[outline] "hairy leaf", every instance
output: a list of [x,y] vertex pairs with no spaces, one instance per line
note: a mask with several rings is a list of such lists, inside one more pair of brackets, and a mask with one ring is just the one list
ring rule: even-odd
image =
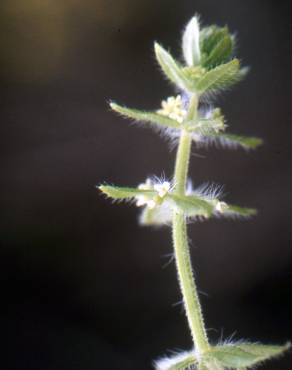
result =
[[[208,146],[213,144],[218,147],[224,147],[232,149],[236,149],[237,147],[241,147],[247,150],[251,149],[255,149],[263,143],[262,139],[255,137],[248,137],[240,135],[229,134],[224,132],[219,133],[212,130],[212,127],[207,124],[206,129],[199,127],[197,130],[195,125],[191,130],[194,134],[192,139],[200,146]],[[225,127],[221,130],[223,131]]]
[[192,87],[188,79],[185,75],[181,67],[169,53],[161,46],[157,43],[155,43],[155,52],[156,58],[162,70],[168,79],[180,88],[184,90],[191,91]]
[[214,347],[210,352],[206,354],[206,358],[215,358],[221,365],[229,368],[248,367],[253,366],[262,362],[270,358],[277,357],[290,348],[290,345],[288,344],[284,346],[273,346],[269,345],[242,343],[234,344],[218,346]]
[[229,205],[228,203],[228,208],[226,209],[224,213],[227,215],[232,215],[242,217],[249,217],[254,216],[257,214],[257,210],[252,208],[246,208],[240,207],[236,205]]
[[166,128],[172,128],[179,129],[180,125],[177,121],[162,115],[155,112],[151,112],[141,111],[136,109],[132,109],[121,106],[111,101],[110,106],[113,110],[126,117],[132,119],[143,122],[147,122],[165,127]]
[[236,147],[236,146],[240,146],[246,149],[254,149],[263,144],[263,143],[262,139],[255,137],[248,137],[240,135],[231,134],[225,133],[221,133],[219,134],[214,136],[215,139],[216,137],[224,143],[224,142],[228,145]]
[[200,119],[196,122],[192,123],[187,123],[187,130],[194,133],[205,136],[210,135],[217,135],[218,132],[225,129],[224,120],[219,118],[220,119]]
[[213,206],[207,201],[198,196],[190,195],[186,195],[168,194],[166,198],[172,202],[176,210],[184,214],[189,217],[201,216],[206,217],[210,217],[213,210]]
[[220,27],[213,25],[214,26],[203,27],[200,33],[200,39],[201,49],[204,54],[208,57],[212,51],[216,46],[225,36],[229,34],[229,31],[227,27]]
[[200,35],[200,42],[203,55],[202,62],[202,66],[208,69],[213,68],[214,66],[228,62],[232,56],[234,50],[235,44],[235,36],[231,35],[227,27],[223,27],[211,26],[202,29]]
[[233,49],[233,44],[232,39],[230,35],[225,35],[217,44],[213,49],[210,54],[205,60],[203,63],[203,66],[209,69],[221,64],[225,63],[229,61],[232,55]]
[[241,77],[239,72],[240,64],[238,59],[234,59],[227,63],[214,68],[209,71],[202,77],[196,82],[196,89],[201,93],[217,90],[223,89],[230,86],[239,81]]
[[194,66],[200,64],[201,54],[200,56],[200,51],[199,36],[200,32],[199,27],[198,16],[197,18],[196,16],[191,19],[187,25],[183,34],[182,44],[183,54],[185,60],[188,66]]
[[101,191],[109,197],[110,197],[114,199],[121,199],[119,200],[126,199],[130,199],[140,195],[150,196],[154,196],[158,193],[156,191],[148,190],[143,190],[135,188],[126,187],[122,187],[106,185],[102,185],[98,187],[100,191]]

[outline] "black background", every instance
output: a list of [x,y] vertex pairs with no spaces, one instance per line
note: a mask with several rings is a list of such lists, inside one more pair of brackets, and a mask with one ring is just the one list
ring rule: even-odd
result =
[[[291,143],[291,9],[288,1],[248,0],[241,1],[97,0],[2,0],[0,5],[1,43],[1,191],[0,195],[1,281],[1,369],[13,370],[151,369],[153,360],[171,350],[190,349],[191,343],[182,307],[174,304],[181,300],[173,263],[164,268],[172,251],[169,228],[154,230],[137,226],[137,209],[124,205],[114,205],[98,194],[94,185],[103,182],[135,186],[151,174],[172,176],[174,153],[163,139],[150,130],[132,126],[109,111],[106,101],[110,99],[136,108],[157,109],[161,99],[173,94],[172,88],[162,77],[153,56],[153,40],[157,40],[178,56],[182,27],[195,12],[200,13],[205,24],[228,25],[239,37],[239,57],[253,69],[245,81],[217,101],[223,108],[232,132],[262,136],[266,144],[255,152],[210,149],[193,151],[190,173],[195,184],[210,181],[225,185],[226,200],[258,208],[260,214],[252,221],[215,220],[190,225],[192,256],[199,288],[205,315],[211,342],[232,337],[271,343],[284,343],[291,338],[292,240],[291,213],[292,196],[291,165],[292,154]],[[291,369],[291,354],[280,360],[267,363],[262,369]]]

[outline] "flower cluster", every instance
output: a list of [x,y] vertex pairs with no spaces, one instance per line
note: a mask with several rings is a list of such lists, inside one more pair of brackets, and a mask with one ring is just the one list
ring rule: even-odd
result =
[[139,207],[143,206],[147,206],[150,210],[161,204],[166,194],[171,190],[171,186],[170,182],[166,181],[154,183],[153,179],[147,178],[149,179],[146,179],[145,183],[140,184],[138,187],[139,190],[153,190],[157,192],[157,194],[154,198],[149,195],[149,196],[144,194],[142,195],[137,195],[135,196],[136,200],[136,205]]
[[158,114],[166,116],[180,123],[182,123],[186,117],[187,115],[187,111],[183,106],[183,102],[180,94],[175,97],[172,96],[167,98],[167,100],[163,100],[161,104],[162,108],[162,109],[157,110]]
[[229,207],[227,203],[222,201],[218,201],[217,199],[215,207],[215,211],[216,211],[221,214],[222,214],[226,211],[227,211]]

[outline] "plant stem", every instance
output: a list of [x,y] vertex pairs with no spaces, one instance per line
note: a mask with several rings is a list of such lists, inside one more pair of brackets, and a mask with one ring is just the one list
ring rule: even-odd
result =
[[[184,303],[185,310],[196,351],[200,354],[209,350],[209,345],[205,327],[198,295],[192,269],[190,254],[188,243],[186,219],[184,215],[174,211],[173,218],[173,241],[179,281]],[[186,186],[188,171],[191,149],[191,135],[186,131],[182,129],[176,159],[174,179],[175,187],[175,192],[180,195],[184,195]],[[198,99],[194,94],[191,99],[187,119],[195,119],[197,115]]]

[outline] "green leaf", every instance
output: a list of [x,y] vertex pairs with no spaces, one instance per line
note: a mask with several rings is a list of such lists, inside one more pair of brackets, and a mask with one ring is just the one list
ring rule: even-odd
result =
[[[193,136],[193,140],[199,144],[197,145],[205,146],[203,145],[209,146],[210,144],[214,144],[219,147],[226,147],[232,149],[236,149],[237,147],[241,147],[247,150],[251,149],[255,149],[259,146],[263,144],[262,139],[255,137],[248,137],[240,135],[229,134],[224,132],[219,133],[214,132],[215,130],[212,131],[212,120],[206,126],[205,131],[203,125],[196,130],[196,126],[191,126],[191,131],[200,135],[199,137]],[[225,126],[222,130],[224,130]]]
[[183,54],[185,60],[188,66],[195,66],[200,64],[201,55],[200,53],[200,49],[199,36],[200,34],[198,18],[196,16],[191,19],[187,25],[183,34],[182,44]]
[[238,59],[234,59],[228,63],[223,64],[209,71],[202,77],[196,82],[196,89],[201,93],[209,91],[212,91],[225,88],[230,86],[239,81],[241,77],[239,73],[240,64]]
[[210,352],[205,355],[205,359],[214,359],[218,361],[221,365],[229,368],[248,367],[253,366],[262,362],[270,358],[276,357],[282,354],[290,348],[290,344],[283,346],[276,346],[256,344],[249,344],[241,343],[239,344],[234,344],[218,346],[214,347]]
[[149,196],[151,197],[156,195],[157,193],[156,191],[148,190],[142,190],[135,188],[125,187],[121,187],[106,185],[102,185],[98,187],[100,191],[101,191],[106,195],[114,199],[121,199],[119,200],[126,199],[130,199],[140,195]]
[[186,126],[187,130],[190,132],[204,136],[215,136],[219,135],[218,132],[223,131],[226,127],[225,123],[224,125],[224,120],[220,119],[214,119],[210,118],[212,119],[200,119],[196,122],[192,123],[187,123]]
[[200,35],[200,42],[203,55],[202,62],[202,66],[208,69],[220,64],[228,62],[232,56],[234,50],[235,44],[235,36],[231,35],[227,27],[222,28],[215,26],[210,26],[202,29]]
[[263,144],[263,143],[262,139],[255,137],[248,137],[240,135],[231,134],[225,133],[221,133],[212,137],[217,138],[222,141],[222,144],[228,144],[232,147],[240,146],[246,149],[254,149]]
[[209,69],[221,64],[225,63],[229,61],[232,55],[233,49],[233,44],[231,36],[228,34],[223,37],[217,44],[213,49],[209,55],[204,61],[202,64],[205,67]]
[[199,121],[195,123],[189,124],[186,126],[188,131],[194,133],[205,136],[210,135],[216,135],[219,130],[223,129],[222,124],[221,122],[217,120],[207,119],[200,119]]
[[162,70],[168,79],[181,89],[189,91],[192,91],[192,86],[187,78],[184,73],[181,67],[169,53],[161,46],[157,43],[154,44],[156,58]]
[[187,195],[167,194],[167,200],[171,201],[174,207],[177,211],[182,213],[189,217],[202,216],[207,218],[211,216],[213,211],[213,206],[207,201],[198,196],[191,195]]
[[196,120],[194,122],[190,121],[186,122],[187,131],[195,133],[205,136],[208,135],[215,135],[222,131],[224,131],[226,128],[224,115],[222,113],[220,108],[215,108],[208,114],[208,118],[202,118],[200,117]]
[[115,111],[125,117],[139,121],[146,122],[150,122],[148,123],[159,125],[168,128],[173,128],[178,129],[181,127],[179,123],[177,121],[157,113],[153,112],[139,111],[141,110],[127,108],[119,105],[111,101],[110,106],[114,111]]
[[257,210],[252,208],[246,208],[240,207],[236,205],[229,205],[228,203],[228,207],[224,212],[224,214],[229,215],[231,215],[243,217],[251,217],[256,215],[257,214]]
[[202,28],[202,29],[200,33],[200,39],[201,49],[204,54],[208,57],[212,51],[216,46],[225,36],[229,34],[229,31],[227,27],[209,26]]

